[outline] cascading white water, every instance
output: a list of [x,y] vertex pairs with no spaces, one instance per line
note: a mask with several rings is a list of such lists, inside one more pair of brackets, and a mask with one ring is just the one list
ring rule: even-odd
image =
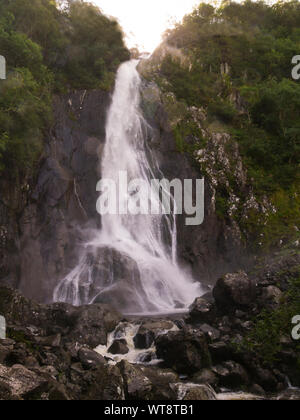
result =
[[[108,302],[120,307],[124,313],[170,313],[185,309],[192,303],[194,299],[202,294],[201,286],[179,268],[176,255],[177,244],[176,215],[119,214],[115,215],[107,214],[102,217],[102,229],[96,232],[92,241],[87,244],[77,267],[59,284],[54,293],[54,300],[68,302],[77,305],[98,302]],[[128,180],[139,179],[143,180],[146,189],[150,189],[151,180],[160,172],[147,148],[146,137],[150,129],[140,111],[140,94],[141,80],[137,70],[137,59],[121,65],[118,71],[112,103],[108,113],[106,132],[106,143],[102,160],[102,178],[114,180],[118,186],[120,171],[127,174]],[[123,266],[117,271],[110,267],[101,267],[107,263],[102,260],[100,272],[92,267],[98,265],[104,249],[110,253],[110,265],[118,256],[127,263],[132,260],[135,268],[122,279]],[[125,195],[118,198],[118,205],[125,205],[129,196]],[[135,190],[128,193],[135,194]],[[91,265],[91,252],[93,256]]]

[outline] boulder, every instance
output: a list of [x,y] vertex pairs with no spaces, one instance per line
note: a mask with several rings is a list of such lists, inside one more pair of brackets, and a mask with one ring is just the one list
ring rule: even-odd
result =
[[[81,382],[78,384],[80,391],[76,396],[76,400],[95,400],[99,401],[108,400],[110,401],[113,400],[117,401],[125,399],[125,391],[123,378],[120,371],[117,366],[102,365],[104,366],[99,366],[95,369],[86,371],[83,374]],[[82,381],[84,385],[82,388]]]
[[108,352],[114,355],[123,355],[128,353],[129,351],[129,347],[128,349],[127,343],[125,339],[121,339],[119,340],[115,340],[111,346],[109,347]]
[[65,343],[74,342],[94,348],[99,345],[107,345],[107,334],[115,329],[123,316],[107,304],[96,304],[78,307],[74,307],[70,305],[62,303],[58,303],[50,305],[41,305],[36,303],[21,296],[19,292],[5,287],[0,287],[0,313],[6,313],[7,324],[24,325],[36,329],[34,334],[27,328],[23,328],[21,332],[30,338],[35,335],[39,337],[37,340],[43,345],[56,346],[60,346],[60,339]]
[[231,389],[240,389],[249,383],[249,378],[247,373],[243,367],[239,364],[235,362],[231,361],[227,361],[221,365],[216,366],[212,369],[218,378],[219,386]]
[[164,335],[159,336],[155,341],[156,345],[158,358],[163,359],[166,366],[175,370],[176,372],[184,374],[192,374],[206,367],[209,367],[211,363],[210,355],[208,349],[207,342],[204,334],[199,331],[190,331],[189,330],[174,332],[172,331]]
[[199,385],[183,383],[177,383],[171,386],[176,393],[178,400],[191,401],[213,401],[217,399],[217,397],[214,391],[210,386],[204,385]]
[[195,386],[189,389],[186,393],[184,398],[182,399],[185,401],[214,401],[217,399],[216,395],[214,391],[210,386],[205,385],[201,385],[199,386]]
[[192,380],[193,383],[198,384],[204,384],[212,386],[214,386],[217,384],[218,380],[216,374],[210,369],[204,369],[200,371],[193,375]]
[[209,344],[209,349],[213,363],[216,364],[224,362],[222,361],[226,361],[230,360],[235,357],[236,353],[235,349],[230,342],[222,341],[219,341]]
[[213,342],[219,339],[221,334],[219,330],[207,324],[202,324],[199,328],[206,336],[209,342]]
[[154,342],[155,338],[160,334],[164,333],[169,330],[178,329],[178,328],[174,322],[167,320],[154,320],[152,321],[150,320],[143,323],[140,327],[137,333],[134,338],[135,348],[140,349],[149,349]]
[[3,344],[3,341],[5,340],[0,340],[0,364],[3,364],[4,362],[7,358],[13,349],[13,345],[7,345]]
[[42,396],[40,395],[46,390],[47,386],[47,380],[39,376],[33,372],[29,370],[23,366],[19,365],[15,365],[10,368],[0,365],[0,399],[15,399],[26,400],[35,399]]
[[196,299],[194,303],[191,305],[189,315],[188,322],[191,323],[210,323],[215,321],[216,315],[216,308],[214,303],[200,297]]
[[103,356],[102,356],[96,352],[87,348],[81,348],[78,353],[78,357],[83,367],[86,369],[94,368],[100,365],[104,365],[107,363],[106,362]]
[[259,385],[267,392],[275,392],[277,391],[278,381],[275,376],[270,370],[263,368],[259,366],[252,367],[252,372],[251,372],[255,382]]
[[163,369],[157,366],[151,366],[143,367],[142,365],[141,369],[145,376],[151,381],[152,385],[152,398],[155,400],[176,400],[176,395],[171,385],[176,383],[179,381],[179,377],[174,371],[167,369]]
[[138,331],[133,340],[135,345],[135,348],[140,349],[149,349],[152,345],[154,341],[155,337],[155,333],[152,331],[142,326],[141,326]]
[[77,308],[76,312],[73,315],[73,325],[70,329],[65,340],[77,342],[89,346],[87,347],[95,348],[100,345],[107,345],[107,334],[115,329],[122,317],[119,313],[113,310],[110,306],[103,304],[94,304]]
[[151,399],[152,384],[148,377],[144,375],[143,371],[137,366],[132,365],[124,360],[117,365],[122,375],[124,382],[126,399],[133,400],[147,400]]
[[282,298],[283,294],[282,292],[278,287],[274,286],[267,286],[269,287],[264,287],[262,290],[261,301],[262,299],[263,303],[273,305],[278,305],[280,302]]
[[245,272],[238,272],[240,273],[226,274],[223,278],[219,279],[213,291],[213,295],[215,299],[218,310],[223,313],[227,313],[232,314],[238,309],[242,310],[248,307],[255,301],[256,297],[256,285],[254,281],[248,277]]

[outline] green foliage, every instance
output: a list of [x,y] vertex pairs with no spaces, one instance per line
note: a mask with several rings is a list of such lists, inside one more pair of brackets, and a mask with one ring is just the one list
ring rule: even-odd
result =
[[[255,352],[266,364],[271,365],[278,360],[278,355],[284,348],[284,344],[282,344],[282,338],[289,336],[293,327],[291,321],[294,316],[300,314],[300,277],[295,277],[290,280],[288,291],[283,296],[280,304],[274,311],[268,310],[264,310],[255,321],[254,327],[245,338],[240,348],[240,351]],[[300,358],[299,356],[298,364],[298,368],[300,372]],[[299,276],[300,267],[299,266],[297,271]],[[298,369],[296,365],[294,369]]]
[[229,206],[228,201],[229,195],[227,191],[225,189],[221,188],[220,190],[219,188],[216,194],[216,199],[215,203],[216,211],[217,216],[221,219],[225,219],[228,213],[228,208]]
[[237,112],[234,106],[228,101],[217,98],[215,101],[210,102],[209,106],[208,107],[208,111],[209,115],[215,117],[219,120],[227,124],[232,123],[237,114]]
[[123,41],[123,35],[116,21],[112,21],[105,17],[96,6],[89,5],[77,1],[71,3],[68,15],[72,30],[67,33],[68,37],[68,44],[67,61],[64,67],[63,72],[65,78],[74,88],[98,88],[96,87],[110,89],[114,80],[114,74],[121,62],[129,59],[129,52],[125,47]]
[[129,58],[129,52],[125,47],[121,30],[116,22],[105,17],[96,6],[77,0],[70,2],[67,8],[59,9],[54,0],[0,0],[0,54],[6,57],[8,79],[0,82],[0,172],[5,172],[7,178],[14,178],[18,175],[32,175],[42,150],[42,140],[52,121],[52,99],[54,93],[67,91],[71,89],[94,89],[99,88],[109,90],[113,86],[115,72],[119,64]]
[[194,152],[199,149],[204,147],[206,143],[205,139],[203,138],[201,130],[191,115],[188,112],[185,116],[185,118],[180,121],[173,130],[174,135],[178,152],[183,153],[188,153],[193,156]]
[[[237,142],[248,174],[248,181],[261,203],[267,197],[278,210],[270,216],[266,227],[266,219],[255,212],[242,222],[236,214],[237,221],[244,224],[243,228],[261,240],[261,234],[265,235],[265,240],[269,245],[287,237],[299,223],[300,212],[299,208],[300,182],[299,175],[300,153],[300,84],[291,78],[291,58],[300,52],[300,3],[295,0],[270,5],[262,1],[253,1],[247,0],[243,3],[225,2],[218,8],[205,4],[201,4],[165,35],[165,42],[174,48],[180,48],[184,55],[180,60],[168,56],[164,58],[160,68],[159,79],[167,81],[161,85],[174,92],[178,100],[188,105],[206,109],[208,116],[208,130],[215,131],[219,129],[230,133]],[[217,211],[220,217],[225,218],[227,211],[227,195],[218,190],[216,200]],[[238,190],[236,194],[243,205],[243,198]],[[185,143],[176,133],[177,142]]]

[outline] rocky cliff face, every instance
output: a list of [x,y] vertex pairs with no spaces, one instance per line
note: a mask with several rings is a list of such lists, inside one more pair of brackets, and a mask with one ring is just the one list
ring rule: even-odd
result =
[[[174,133],[174,129],[187,112],[186,108],[171,95],[164,95],[153,82],[145,82],[142,94],[143,100],[143,107],[146,117],[153,128],[153,136],[150,140],[150,145],[157,157],[164,176],[170,180],[177,178],[181,180],[205,178],[205,219],[203,224],[198,226],[185,226],[185,215],[178,216],[178,234],[179,254],[182,264],[191,267],[195,278],[202,282],[213,285],[219,277],[226,273],[248,265],[250,261],[242,239],[242,233],[234,218],[220,218],[217,213],[216,204],[216,186],[220,183],[228,184],[229,177],[235,178],[241,189],[245,187],[245,173],[237,147],[234,152],[226,147],[230,137],[225,133],[216,133],[212,135],[205,131],[202,124],[205,116],[202,110],[193,109],[187,110],[193,115],[194,123],[198,125],[200,132],[206,139],[205,147],[200,146],[200,139],[188,136],[183,140],[187,143],[199,142],[193,154],[179,148]],[[234,193],[230,198],[234,210]]]
[[88,227],[96,227],[100,222],[96,210],[96,185],[100,177],[99,163],[105,139],[105,124],[106,114],[110,101],[110,94],[102,91],[81,91],[56,99],[54,106],[54,123],[51,131],[45,140],[44,152],[36,180],[25,181],[13,186],[5,184],[2,188],[3,194],[1,204],[1,280],[20,289],[27,296],[43,302],[51,299],[54,287],[61,278],[72,269],[79,256],[81,243]]
[[[25,296],[44,302],[51,301],[53,290],[60,280],[73,269],[78,261],[83,243],[89,233],[89,228],[99,227],[101,221],[96,211],[96,185],[100,177],[101,155],[105,140],[105,121],[110,99],[110,93],[98,91],[83,91],[57,98],[54,105],[55,113],[53,127],[46,139],[42,161],[36,179],[22,181],[19,186],[3,185],[4,192],[1,204],[1,281],[20,289]],[[240,231],[233,218],[220,220],[216,212],[216,201],[214,184],[222,174],[209,169],[214,166],[209,163],[223,163],[225,167],[228,160],[225,153],[227,138],[225,134],[215,135],[204,149],[200,150],[196,160],[188,153],[178,151],[173,126],[183,117],[179,105],[167,103],[155,85],[145,83],[142,94],[144,113],[153,130],[148,141],[158,160],[165,177],[169,179],[196,179],[206,175],[197,160],[207,160],[206,170],[210,175],[205,177],[205,221],[201,226],[189,227],[185,225],[185,216],[178,216],[178,233],[179,255],[182,263],[191,268],[196,279],[211,284],[215,282],[219,276],[244,266],[246,262]],[[235,176],[239,179],[242,187],[244,182],[242,165],[236,150]],[[201,111],[194,110],[196,122],[201,125]]]

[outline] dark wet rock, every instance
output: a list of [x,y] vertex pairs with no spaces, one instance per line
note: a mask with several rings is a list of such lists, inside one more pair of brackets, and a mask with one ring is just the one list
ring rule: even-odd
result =
[[67,336],[67,341],[75,341],[79,343],[84,344],[92,348],[96,348],[99,345],[106,345],[107,341],[107,333],[112,332],[118,324],[122,318],[120,314],[112,309],[109,305],[102,304],[96,304],[77,308],[73,316],[74,323]]
[[165,332],[174,328],[175,327],[175,323],[173,321],[166,319],[167,320],[161,319],[154,320],[156,319],[152,320],[148,320],[144,322],[143,321],[142,327],[143,327],[147,330],[153,331],[156,334],[160,333]]
[[245,369],[239,364],[235,362],[231,361],[227,361],[220,365],[213,367],[213,372],[217,375],[220,387],[223,387],[231,389],[240,389],[249,383],[249,378],[247,373]]
[[253,303],[256,297],[256,285],[254,281],[248,277],[245,272],[240,272],[238,273],[228,274],[223,277],[219,279],[213,291],[213,294],[218,308],[220,312],[227,313],[234,313],[236,309],[241,309],[246,308]]
[[94,368],[100,365],[102,365],[106,364],[106,362],[103,356],[102,356],[96,352],[87,348],[81,348],[78,353],[78,357],[83,367],[87,369]]
[[169,330],[173,329],[175,327],[175,323],[171,321],[167,320],[152,320],[154,321],[149,320],[149,321],[143,323],[140,327],[137,333],[134,338],[134,344],[137,349],[149,349],[153,344],[156,337],[160,334],[164,333]]
[[35,366],[31,368],[31,370],[38,374],[48,378],[50,378],[54,380],[58,378],[60,375],[57,369],[56,370],[54,366],[36,366],[35,364]]
[[216,364],[224,362],[222,361],[226,361],[230,360],[236,356],[236,351],[235,349],[230,342],[220,341],[209,344],[209,349],[213,363]]
[[61,341],[61,334],[55,334],[57,335],[46,337],[36,337],[35,340],[38,345],[49,347],[60,347]]
[[184,319],[177,319],[173,321],[175,322],[174,323],[179,330],[181,330],[185,328],[186,324],[186,320]]
[[220,339],[220,335],[221,335],[219,330],[207,324],[202,324],[199,328],[206,336],[209,342],[213,342],[219,339]]
[[[60,344],[60,336],[63,342],[74,342],[94,348],[100,345],[106,345],[107,341],[107,334],[115,329],[122,318],[122,316],[110,306],[105,304],[97,304],[79,307],[74,307],[70,305],[60,303],[49,305],[41,305],[25,298],[18,292],[8,288],[2,287],[0,290],[0,313],[5,313],[7,322],[9,323],[37,327],[40,336],[36,339],[41,345],[56,346]],[[21,327],[21,334],[26,338],[30,339],[35,336],[29,328]]]
[[263,397],[267,396],[266,395],[266,394],[263,388],[257,384],[255,384],[251,386],[249,390],[250,390],[250,391],[253,395],[257,395]]
[[184,373],[191,374],[200,370],[205,367],[209,367],[211,362],[210,355],[208,350],[207,343],[205,336],[201,331],[180,331],[178,332],[170,332],[164,335],[159,336],[156,340],[157,356],[164,360],[165,364],[179,373]]
[[33,356],[28,356],[25,361],[24,366],[30,369],[33,369],[38,367],[39,365],[38,360]]
[[184,398],[182,399],[185,401],[215,401],[217,398],[215,393],[213,389],[210,387],[206,385],[202,385],[197,387],[196,386],[192,388],[187,391]]
[[179,377],[174,371],[167,369],[163,369],[156,366],[149,366],[140,368],[145,375],[151,382],[152,386],[151,398],[155,400],[176,400],[176,395],[171,385],[179,381]]
[[141,354],[138,359],[138,362],[144,364],[148,363],[155,359],[156,357],[154,352],[147,352],[142,354]]
[[239,319],[243,319],[248,318],[248,314],[247,313],[240,310],[236,310],[235,315],[235,317]]
[[216,308],[214,303],[208,301],[208,300],[201,298],[197,298],[193,304],[191,305],[190,310],[188,322],[193,323],[207,323],[214,322],[216,317]]
[[13,345],[3,345],[1,339],[0,342],[0,364],[2,364],[7,358],[12,351],[13,349]]
[[108,352],[112,354],[117,355],[115,354],[123,355],[127,354],[129,351],[129,347],[128,349],[127,343],[125,339],[121,339],[119,340],[115,340],[111,346],[109,347]]
[[183,383],[177,383],[172,386],[177,395],[177,399],[187,401],[213,401],[217,399],[217,397],[214,391],[210,386],[206,385],[187,384]]
[[136,335],[135,334],[134,340],[135,348],[140,349],[149,349],[152,345],[154,341],[155,337],[155,333],[153,331],[149,330],[142,326],[143,327],[140,327]]
[[117,365],[122,375],[124,381],[126,398],[130,400],[147,400],[151,399],[152,384],[148,377],[144,375],[143,371],[137,366],[130,365],[127,361],[123,360]]
[[66,351],[69,355],[71,360],[73,361],[78,360],[78,353],[81,348],[83,348],[83,346],[76,342],[72,342],[70,343],[65,343],[64,347]]
[[253,366],[252,374],[254,381],[259,385],[267,392],[276,392],[277,390],[278,382],[275,376],[270,370],[263,368],[259,366],[255,366],[255,369]]
[[83,366],[80,362],[76,362],[78,363],[73,363],[70,367],[70,377],[72,382],[75,383],[82,383],[85,375],[85,370]]
[[104,365],[106,366],[100,366],[93,370],[86,371],[83,376],[80,385],[80,392],[76,398],[76,399],[81,400],[124,400],[125,396],[124,382],[121,374],[119,369],[115,366]]
[[204,384],[209,385],[214,387],[218,383],[218,379],[215,373],[210,369],[204,369],[194,374],[191,380],[193,383],[198,384]]
[[67,391],[64,385],[58,383],[54,383],[50,388],[49,392],[48,393],[48,400],[51,401],[68,401],[71,399],[67,392]]
[[105,123],[108,107],[111,101],[110,92],[95,90],[71,92],[56,97],[53,108],[54,114],[53,125],[44,139],[43,158],[40,162],[37,175],[30,179],[25,179],[15,185],[7,185],[1,182],[1,196],[6,198],[0,204],[0,227],[5,226],[5,241],[7,245],[5,249],[1,248],[0,263],[1,271],[0,280],[14,287],[19,287],[24,295],[40,302],[49,302],[52,298],[53,290],[60,280],[76,266],[81,249],[82,242],[85,238],[83,231],[86,226],[96,228],[99,224],[99,217],[95,205],[97,198],[96,185],[100,177],[99,162],[105,141]]

